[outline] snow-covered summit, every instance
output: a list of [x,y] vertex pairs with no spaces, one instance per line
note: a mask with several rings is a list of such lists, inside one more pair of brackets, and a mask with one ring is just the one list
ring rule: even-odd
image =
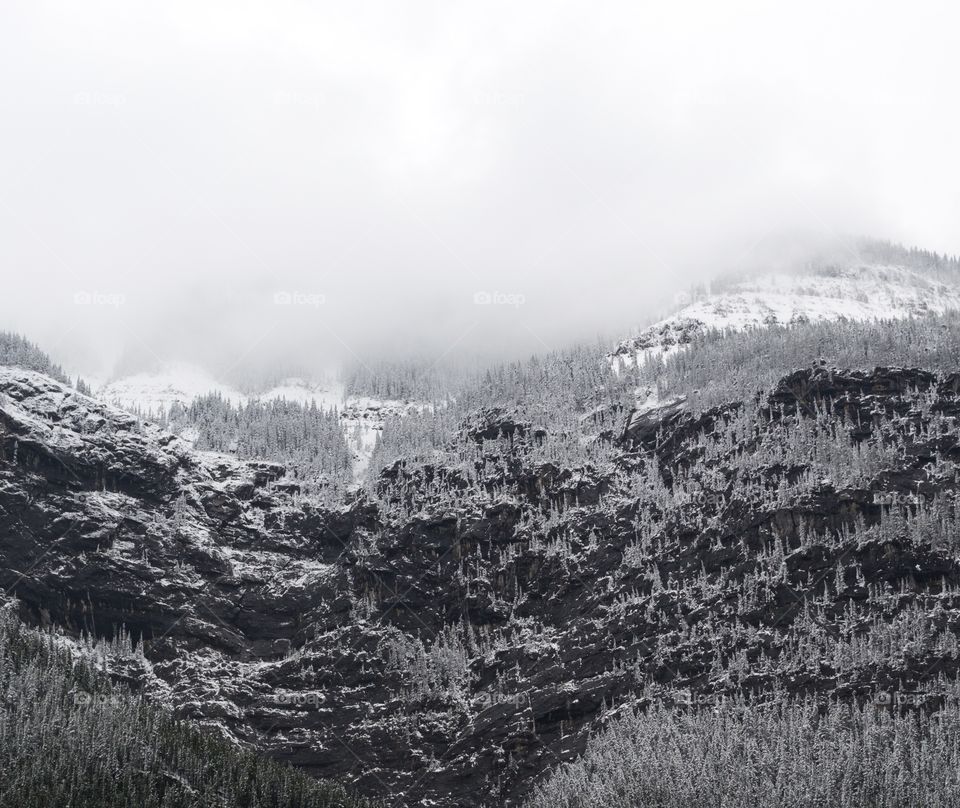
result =
[[830,267],[807,273],[782,273],[751,277],[726,285],[721,292],[692,300],[675,313],[620,343],[608,358],[617,365],[646,362],[656,356],[666,357],[681,350],[709,330],[741,331],[753,328],[818,321],[899,319],[960,309],[960,288],[901,266],[860,264],[844,267]]

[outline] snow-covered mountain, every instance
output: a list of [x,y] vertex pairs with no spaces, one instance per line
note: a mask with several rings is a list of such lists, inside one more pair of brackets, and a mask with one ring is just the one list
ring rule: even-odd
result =
[[683,349],[697,338],[711,330],[738,331],[777,324],[784,325],[813,321],[898,319],[960,309],[960,288],[902,266],[869,264],[852,264],[848,266],[822,268],[816,271],[755,276],[725,284],[720,292],[692,299],[678,311],[619,344],[608,358],[617,365],[643,363],[656,356],[666,357]]
[[[367,467],[379,434],[382,430],[386,419],[428,406],[424,403],[346,395],[343,384],[331,373],[319,382],[297,377],[286,378],[277,385],[255,394],[245,393],[220,381],[201,367],[187,363],[168,363],[155,372],[143,372],[119,378],[94,387],[95,396],[106,403],[149,417],[168,412],[174,404],[187,405],[205,394],[216,393],[236,405],[246,404],[252,400],[269,401],[282,399],[303,404],[315,403],[319,408],[337,410],[353,457],[355,477],[359,477]],[[191,442],[197,437],[188,429],[180,435]]]
[[246,403],[248,396],[218,380],[208,372],[196,365],[179,362],[167,364],[155,372],[143,372],[118,378],[94,388],[95,396],[106,403],[147,416],[168,412],[174,404],[189,405],[195,398],[212,393],[217,393],[235,404]]

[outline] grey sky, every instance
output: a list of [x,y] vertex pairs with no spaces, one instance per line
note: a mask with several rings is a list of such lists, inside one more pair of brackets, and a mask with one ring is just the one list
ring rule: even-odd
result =
[[[253,355],[299,351],[324,358],[415,351],[437,356],[480,351],[512,355],[629,328],[653,314],[687,281],[727,267],[767,232],[868,233],[948,252],[960,253],[960,185],[957,168],[960,13],[945,3],[462,3],[4,2],[0,11],[0,263],[3,275],[0,326],[21,330],[79,369],[93,370],[126,348],[142,354],[192,356],[216,369]],[[475,304],[476,293],[490,293],[490,304]]]

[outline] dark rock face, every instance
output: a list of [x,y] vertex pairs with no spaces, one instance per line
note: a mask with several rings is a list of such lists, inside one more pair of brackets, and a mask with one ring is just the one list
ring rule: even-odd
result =
[[[956,479],[932,471],[931,457],[960,459],[957,441],[958,377],[939,379],[922,371],[883,369],[870,373],[804,370],[785,378],[768,399],[748,440],[756,440],[806,409],[867,429],[877,419],[904,436],[905,451],[861,488],[841,488],[825,480],[791,496],[736,495],[736,488],[802,477],[802,468],[750,467],[721,450],[706,455],[703,440],[741,412],[737,404],[693,417],[680,399],[632,416],[619,433],[624,452],[613,468],[568,468],[531,459],[524,448],[533,429],[502,411],[481,413],[470,434],[479,448],[474,470],[399,463],[383,471],[380,497],[330,511],[302,501],[278,465],[194,452],[177,439],[32,372],[2,367],[0,374],[0,586],[19,597],[25,619],[111,637],[122,625],[143,643],[143,657],[123,675],[182,715],[321,776],[343,778],[369,794],[389,795],[408,805],[517,805],[538,776],[579,754],[609,707],[650,697],[651,682],[706,695],[772,683],[800,692],[846,692],[930,670],[931,656],[890,657],[864,673],[776,664],[735,675],[715,671],[718,646],[730,659],[787,658],[809,600],[821,598],[824,581],[841,580],[824,620],[840,621],[849,603],[865,605],[868,587],[899,586],[882,619],[913,613],[960,626],[959,569],[954,552],[904,539],[843,540],[847,525],[878,523],[886,496],[949,496]],[[670,504],[664,495],[630,488],[643,468],[656,467],[667,485],[710,466],[731,485]],[[774,539],[782,549],[780,578],[753,599]],[[957,671],[957,654],[944,650],[936,672]],[[652,538],[649,548],[639,540],[641,510]],[[608,425],[621,415],[591,415]]]
[[501,438],[505,438],[509,440],[532,438],[539,439],[545,436],[545,431],[534,427],[528,422],[517,417],[509,412],[505,408],[497,407],[483,410],[477,413],[470,423],[464,425],[463,430],[467,437],[471,440],[481,444],[486,440],[495,440]]
[[627,419],[621,438],[624,443],[650,450],[656,450],[667,435],[672,435],[686,410],[686,399],[682,396],[673,396],[665,400],[640,406],[632,410]]

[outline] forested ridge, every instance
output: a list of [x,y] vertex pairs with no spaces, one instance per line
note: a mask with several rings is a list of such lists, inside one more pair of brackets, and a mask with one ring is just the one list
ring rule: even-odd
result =
[[230,453],[242,459],[270,459],[284,464],[292,477],[303,482],[305,488],[318,490],[325,487],[342,485],[350,480],[352,458],[337,412],[319,407],[313,402],[306,404],[280,399],[268,401],[253,400],[249,403],[236,405],[214,392],[196,399],[188,405],[175,405],[158,419],[160,424],[174,432],[192,434],[196,449]]

